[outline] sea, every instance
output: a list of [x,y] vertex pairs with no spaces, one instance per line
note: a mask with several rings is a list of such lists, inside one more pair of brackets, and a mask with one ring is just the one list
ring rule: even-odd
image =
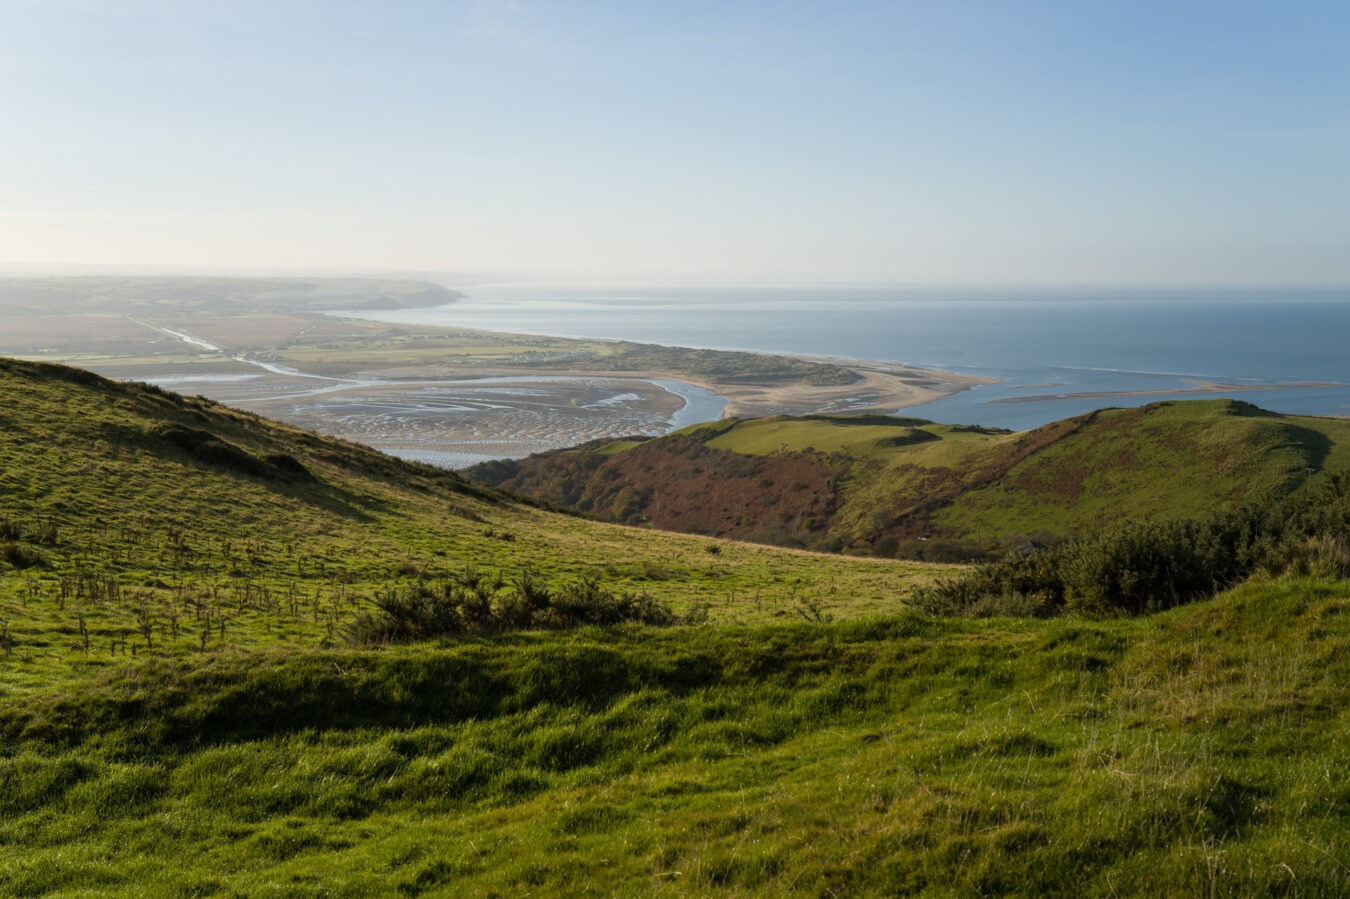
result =
[[[1161,400],[1231,396],[1274,411],[1318,415],[1350,416],[1350,288],[1158,287],[1007,287],[953,288],[824,286],[646,287],[498,284],[466,289],[467,298],[438,307],[359,313],[374,320],[558,336],[620,339],[670,345],[774,352],[904,364],[1000,379],[903,412],[937,421],[1024,429],[1105,406],[1133,406]],[[1201,392],[1195,381],[1277,389]]]

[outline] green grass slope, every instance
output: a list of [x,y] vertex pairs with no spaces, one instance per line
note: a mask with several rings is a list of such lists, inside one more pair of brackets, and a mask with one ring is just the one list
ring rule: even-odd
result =
[[[0,361],[0,896],[874,895],[1344,895],[1350,888],[1350,794],[1341,775],[1350,762],[1350,583],[1325,578],[1255,580],[1214,599],[1151,617],[1113,620],[937,620],[897,608],[903,591],[930,576],[921,566],[813,554],[602,524],[531,507],[452,476],[214,405],[55,366]],[[707,604],[709,624],[540,630],[372,648],[344,644],[344,627],[373,597],[469,566],[535,571],[551,581],[589,575],[684,606]],[[890,428],[869,442],[928,425],[843,424]],[[950,430],[950,445],[999,436]]]
[[531,507],[432,467],[417,465],[220,406],[59,366],[0,360],[0,650],[4,653],[0,695],[123,664],[139,654],[178,656],[208,649],[339,645],[346,627],[378,595],[400,585],[447,577],[470,567],[511,579],[526,571],[552,586],[597,576],[609,590],[649,594],[681,611],[703,607],[713,621],[765,622],[795,616],[808,596],[819,614],[847,617],[899,609],[910,586],[929,580],[933,569],[914,564],[851,561],[765,547],[627,529]]
[[1345,582],[1282,580],[1250,584],[1217,599],[1150,618],[1103,622],[939,621],[910,615],[846,624],[554,633],[384,651],[314,650],[131,661],[90,680],[0,702],[0,893],[30,896],[160,895],[339,896],[390,895],[1106,895],[1343,896],[1350,888],[1350,792],[1342,775],[1350,761],[1350,590]]
[[[922,551],[919,537],[945,538],[996,546],[1029,536],[1065,536],[1129,519],[1193,517],[1223,506],[1297,490],[1313,473],[1350,469],[1350,421],[1273,414],[1241,401],[1222,400],[1161,402],[1136,409],[1106,409],[1018,433],[883,416],[821,415],[721,421],[641,442],[610,443],[476,467],[467,476],[612,519],[781,544],[889,554]],[[711,518],[690,513],[708,507],[736,512]]]

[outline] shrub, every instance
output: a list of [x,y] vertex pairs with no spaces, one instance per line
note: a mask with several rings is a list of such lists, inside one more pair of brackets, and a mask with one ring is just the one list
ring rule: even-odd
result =
[[1320,536],[1306,538],[1301,541],[1284,543],[1272,549],[1265,558],[1263,565],[1269,572],[1304,576],[1344,578],[1350,575],[1350,544],[1342,537]]
[[174,424],[163,424],[154,429],[153,436],[177,448],[199,463],[256,477],[295,482],[313,482],[317,479],[298,459],[286,453],[273,453],[261,458],[206,431]]
[[293,456],[285,453],[272,453],[264,456],[263,461],[271,468],[273,475],[284,480],[290,480],[300,482],[314,482],[316,479],[309,469]]
[[379,592],[374,601],[376,609],[358,616],[345,630],[349,641],[364,645],[425,640],[479,634],[491,634],[531,628],[565,628],[586,625],[608,626],[627,623],[661,626],[694,622],[694,616],[679,617],[669,606],[644,593],[614,593],[602,587],[598,578],[584,577],[555,590],[527,569],[508,583],[501,574],[491,580],[469,567],[459,573],[434,583],[423,582]]
[[11,541],[0,547],[0,560],[17,569],[23,569],[35,567],[43,567],[47,565],[47,558],[41,551],[34,547]]
[[946,579],[916,592],[914,602],[924,612],[941,615],[1007,614],[1022,610],[1035,614],[1071,611],[1099,615],[1147,613],[1205,597],[1247,578],[1259,569],[1340,576],[1350,575],[1350,481],[1333,475],[1322,488],[1277,501],[1255,504],[1200,520],[1132,523],[1031,552],[1015,551],[962,576]]

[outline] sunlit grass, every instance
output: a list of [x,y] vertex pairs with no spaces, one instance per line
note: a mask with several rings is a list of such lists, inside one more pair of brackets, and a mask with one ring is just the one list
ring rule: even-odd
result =
[[[1265,579],[1159,616],[1116,620],[935,620],[904,610],[904,592],[932,569],[615,527],[520,505],[450,476],[199,402],[35,368],[8,368],[0,381],[0,546],[16,546],[0,577],[0,894],[22,896],[165,895],[329,896],[448,895],[1343,895],[1350,890],[1350,740],[1350,583],[1326,579]],[[620,627],[520,633],[372,649],[347,645],[340,629],[375,590],[464,568],[533,570],[552,584],[586,572],[678,605],[707,604],[712,622],[699,627]],[[266,478],[201,460],[158,436],[162,422],[205,429],[275,473]],[[312,481],[267,461],[280,451],[300,462]],[[802,600],[821,601],[823,614],[808,622]]]
[[[1350,589],[1333,582],[1275,580],[1151,619],[1108,622],[934,622],[912,616],[865,623],[749,629],[581,632],[366,653],[331,651],[210,654],[195,664],[140,661],[73,694],[38,696],[6,710],[5,811],[0,840],[25,850],[0,861],[0,883],[26,895],[103,885],[115,892],[186,892],[210,882],[252,895],[388,894],[432,889],[511,894],[527,891],[698,895],[706,892],[1096,894],[1338,895],[1347,888],[1348,795],[1338,774],[1350,760],[1343,731]],[[1279,664],[1266,664],[1273,644],[1289,653]]]
[[[146,654],[174,656],[222,647],[247,649],[275,645],[311,648],[339,645],[344,626],[387,586],[443,576],[469,566],[510,578],[528,570],[555,586],[582,577],[598,577],[614,592],[646,592],[684,613],[699,606],[715,624],[794,620],[807,600],[829,617],[845,618],[897,611],[911,587],[930,581],[942,568],[905,563],[838,558],[741,543],[628,529],[525,506],[463,483],[446,471],[402,462],[214,404],[84,376],[73,381],[36,366],[0,375],[0,518],[30,531],[52,522],[56,539],[31,546],[44,563],[0,575],[0,613],[9,637],[5,690],[30,689]],[[196,460],[157,431],[165,422],[210,433],[256,460],[280,453],[300,461],[313,479],[260,478]]]

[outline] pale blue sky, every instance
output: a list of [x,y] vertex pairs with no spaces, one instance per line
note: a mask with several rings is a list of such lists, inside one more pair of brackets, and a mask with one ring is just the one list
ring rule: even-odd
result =
[[1350,3],[1082,0],[1071,2],[659,2],[226,0],[0,0],[0,261],[312,268],[356,267],[515,272],[574,278],[1043,282],[1350,282]]

